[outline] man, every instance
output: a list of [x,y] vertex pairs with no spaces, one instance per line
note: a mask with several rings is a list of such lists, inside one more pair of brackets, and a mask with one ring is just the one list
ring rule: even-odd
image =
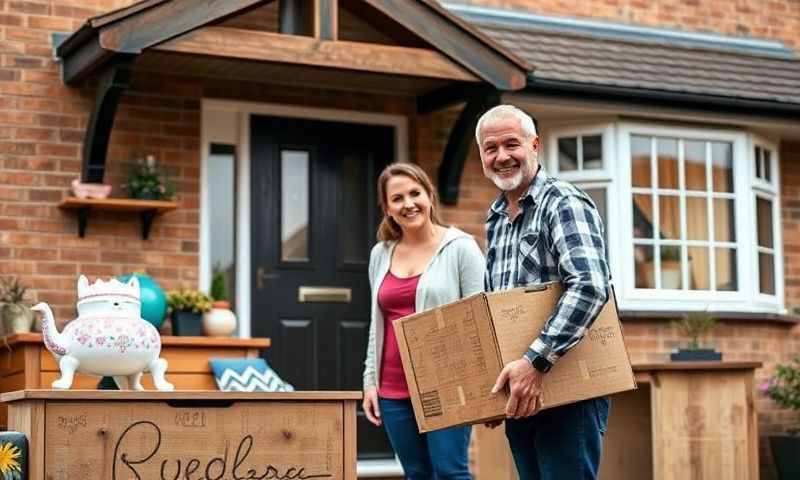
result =
[[606,261],[601,219],[591,199],[577,187],[547,175],[538,162],[540,143],[532,118],[514,106],[500,105],[486,112],[478,122],[476,133],[484,174],[503,191],[488,211],[486,291],[498,291],[526,285],[560,280],[566,289],[539,336],[533,340],[523,358],[507,363],[497,380],[492,392],[500,391],[508,382],[510,395],[506,408],[506,434],[521,479],[564,480],[596,479],[608,416],[609,400],[603,397],[541,411],[543,400],[542,382],[553,364],[580,341],[608,299],[609,271]]

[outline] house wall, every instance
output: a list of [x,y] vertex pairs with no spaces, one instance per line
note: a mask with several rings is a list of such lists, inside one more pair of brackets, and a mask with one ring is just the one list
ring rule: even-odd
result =
[[[125,175],[124,163],[139,155],[154,154],[177,180],[179,208],[156,219],[148,242],[140,239],[140,225],[136,217],[92,213],[85,238],[78,238],[76,213],[58,210],[57,203],[68,194],[68,182],[80,175],[81,144],[93,99],[94,87],[68,88],[61,84],[57,65],[52,58],[51,33],[73,31],[88,17],[132,2],[119,0],[0,1],[0,273],[17,275],[32,288],[32,299],[50,302],[61,322],[74,317],[75,283],[78,272],[94,276],[110,276],[136,270],[149,272],[167,288],[197,283],[198,272],[200,120],[200,98],[213,97],[410,115],[410,154],[434,176],[457,109],[415,118],[411,99],[386,96],[235,82],[212,82],[174,76],[136,75],[131,90],[123,96],[109,148],[107,181],[118,187]],[[596,0],[582,2],[540,1],[481,2],[486,5],[522,5],[542,14],[575,15],[730,34],[769,36],[795,46],[800,42],[799,5],[788,1],[752,2],[699,1],[665,2]],[[757,372],[759,381],[771,373],[776,362],[785,361],[800,351],[799,337],[789,337],[789,324],[754,320],[721,321],[712,334],[719,348],[729,360],[760,360],[766,366]],[[784,244],[787,307],[797,313],[800,308],[800,143],[781,144]],[[443,208],[445,218],[481,239],[485,209],[498,192],[483,177],[475,151],[464,168],[459,205]],[[633,361],[661,361],[682,341],[667,321],[656,319],[624,321],[625,332]],[[763,479],[776,478],[763,436],[784,429],[793,417],[758,394]]]

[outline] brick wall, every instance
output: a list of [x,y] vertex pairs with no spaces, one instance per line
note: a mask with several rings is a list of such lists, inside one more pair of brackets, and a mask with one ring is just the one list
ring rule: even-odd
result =
[[792,0],[657,0],[588,0],[576,1],[554,0],[453,0],[459,3],[463,3],[531,11],[538,14],[574,17],[585,17],[593,19],[683,30],[779,40],[794,48],[800,47],[800,4]]

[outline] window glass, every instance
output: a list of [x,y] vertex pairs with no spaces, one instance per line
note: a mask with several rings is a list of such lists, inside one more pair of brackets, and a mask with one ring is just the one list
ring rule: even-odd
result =
[[[632,193],[633,206],[632,221],[635,248],[640,248],[638,240],[651,239],[659,251],[651,267],[636,265],[637,285],[653,285],[638,288],[734,290],[738,288],[736,273],[736,251],[731,248],[736,241],[735,228],[735,204],[732,179],[732,143],[660,136],[631,135],[631,160],[634,171],[639,168],[640,172],[633,175],[634,189]],[[657,170],[656,175],[658,190],[649,188],[645,178],[645,158],[648,145],[655,149]],[[657,272],[657,283],[649,283],[651,269]],[[712,182],[707,181],[707,171],[713,171]],[[653,224],[659,226],[655,234],[651,236]],[[651,204],[653,197],[657,198],[657,209]],[[711,272],[716,273],[716,282],[712,280]],[[684,278],[684,271],[688,272],[688,283]],[[640,262],[641,254],[633,262]],[[681,179],[680,171],[686,173]],[[720,255],[711,255],[712,250]]]
[[632,180],[632,187],[649,187],[652,185],[651,176],[651,138],[636,135],[632,135],[630,144],[631,152]]
[[567,138],[558,138],[558,155],[559,171],[573,171],[578,169],[578,146],[577,137],[571,137]]
[[210,236],[209,252],[213,275],[221,274],[226,288],[227,300],[233,303],[236,296],[236,265],[235,261],[236,255],[235,223],[236,215],[236,149],[233,145],[213,143],[210,147],[210,154],[207,165],[208,169],[208,198],[213,199],[213,206],[209,208]]
[[590,136],[582,136],[583,170],[600,169],[603,167],[602,150],[602,137],[599,135],[594,135]]
[[309,154],[305,151],[282,150],[281,155],[281,257],[282,261],[305,262],[309,261],[309,199],[310,195],[309,180]]

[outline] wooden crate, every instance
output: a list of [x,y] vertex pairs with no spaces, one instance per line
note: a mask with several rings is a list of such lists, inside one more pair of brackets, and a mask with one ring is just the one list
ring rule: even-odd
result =
[[361,398],[361,392],[238,393],[228,392],[143,392],[27,390],[3,394],[0,398],[8,407],[10,429],[25,433],[29,440],[30,480],[201,478],[304,478],[356,479],[356,404]]
[[[162,336],[162,350],[161,357],[168,361],[167,379],[179,390],[216,390],[217,388],[208,360],[209,358],[222,357],[228,358],[243,357],[254,358],[271,344],[268,338],[246,339],[219,337],[188,337]],[[60,372],[53,356],[44,346],[41,334],[27,333],[12,335],[4,338],[4,344],[0,349],[0,393],[26,389],[38,389],[49,388],[53,381],[60,377]],[[99,381],[97,377],[77,374],[72,389],[95,389]],[[0,427],[6,427],[6,406],[0,403]],[[149,390],[154,389],[151,376],[147,374],[142,377],[143,386]]]
[[[640,388],[612,396],[610,417],[599,475],[600,480],[632,479],[641,480],[700,480],[704,479],[755,480],[759,479],[759,461],[757,421],[754,398],[754,371],[762,365],[758,362],[669,362],[632,365]],[[515,480],[517,476],[502,427],[493,430],[475,426],[476,480]]]

